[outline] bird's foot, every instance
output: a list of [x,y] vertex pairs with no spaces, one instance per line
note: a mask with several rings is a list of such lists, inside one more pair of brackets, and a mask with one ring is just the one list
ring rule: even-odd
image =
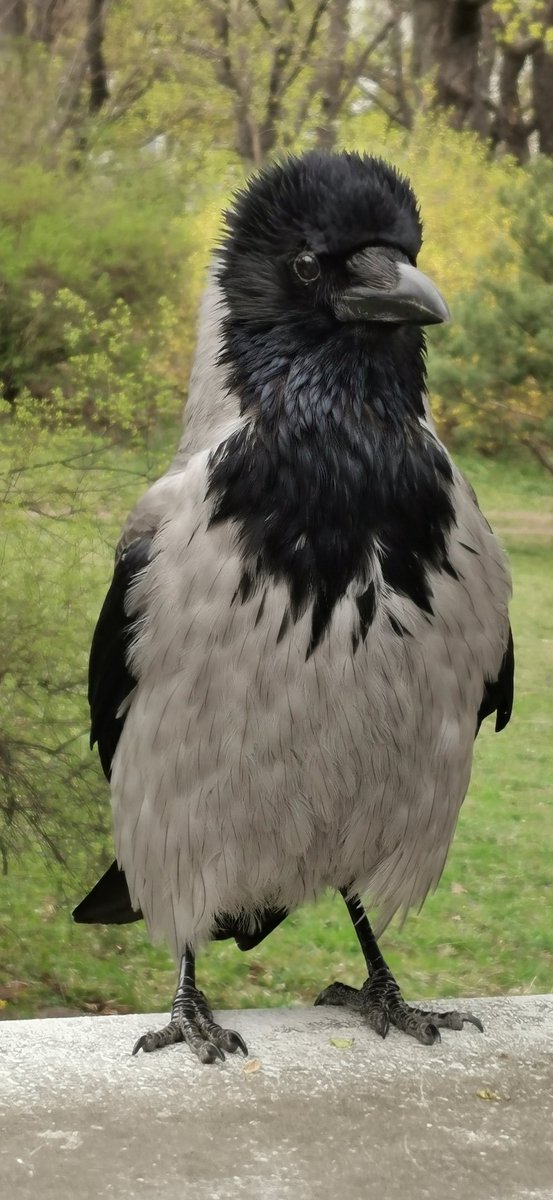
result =
[[171,1019],[164,1027],[156,1031],[149,1031],[141,1036],[136,1043],[132,1052],[135,1056],[139,1050],[149,1053],[175,1043],[184,1041],[198,1058],[204,1063],[211,1063],[225,1060],[225,1052],[234,1053],[239,1049],[246,1057],[248,1053],[247,1046],[239,1033],[223,1028],[215,1022],[204,993],[188,984],[178,991],[173,1005]]
[[470,1013],[457,1011],[435,1012],[408,1005],[404,1000],[394,977],[387,968],[376,970],[359,990],[337,982],[322,991],[315,1001],[315,1005],[345,1006],[359,1013],[378,1034],[384,1038],[392,1025],[427,1046],[440,1041],[440,1027],[460,1031],[466,1022],[472,1024],[483,1033],[483,1026],[480,1020]]

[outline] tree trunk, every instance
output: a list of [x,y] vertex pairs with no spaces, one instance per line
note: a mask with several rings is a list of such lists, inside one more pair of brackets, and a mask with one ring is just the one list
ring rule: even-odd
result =
[[231,29],[230,20],[230,3],[210,6],[210,19],[218,51],[218,55],[212,64],[217,81],[229,91],[232,97],[232,106],[235,129],[235,149],[240,158],[249,164],[257,165],[260,160],[259,140],[256,127],[252,127],[249,90],[245,71],[232,60],[230,38]]
[[523,113],[519,93],[519,79],[527,58],[527,48],[520,49],[514,45],[504,44],[502,48],[502,56],[499,77],[499,98],[497,115],[494,130],[494,142],[500,144],[522,164],[526,162],[529,156],[528,137],[528,130]]
[[481,33],[474,101],[474,106],[471,119],[472,128],[484,139],[489,139],[491,132],[493,109],[493,104],[491,98],[491,81],[497,59],[496,16],[492,5],[486,4],[483,8],[481,16]]
[[477,107],[477,90],[480,40],[482,31],[482,23],[480,5],[469,0],[449,0],[447,8],[444,4],[444,21],[441,43],[439,47],[439,64],[436,85],[436,103],[449,111],[451,124],[455,128],[473,127],[474,114]]
[[[534,50],[532,68],[532,95],[536,132],[537,130],[539,148],[542,153],[553,156],[553,58],[551,52],[548,52],[543,43]],[[549,0],[544,19],[546,28],[550,30],[553,26],[553,0]]]
[[447,110],[452,126],[457,129],[468,127],[486,135],[489,127],[483,89],[487,88],[493,64],[494,42],[490,27],[491,18],[483,19],[483,10],[489,6],[489,0],[412,0],[412,49],[411,68],[414,81],[420,84],[426,78],[434,76],[436,106]]
[[442,38],[444,13],[448,0],[412,0],[412,9],[411,13],[412,29],[411,73],[415,82],[419,83],[427,77],[436,67],[439,60],[439,46]]
[[27,25],[26,4],[25,0],[0,0],[0,43],[8,38],[22,36],[25,34]]
[[535,124],[538,135],[539,150],[545,154],[553,156],[553,58],[542,44],[534,53],[532,71],[532,88]]
[[93,114],[98,112],[109,97],[106,66],[103,54],[104,24],[104,0],[90,0],[87,16],[86,51],[87,55],[90,93],[89,98],[89,111]]
[[331,151],[334,147],[337,135],[336,121],[341,105],[341,95],[345,71],[345,55],[349,40],[349,18],[350,0],[333,0],[329,8],[329,18],[327,40],[327,50],[320,74],[321,117],[316,129],[316,141],[319,148],[325,151]]
[[30,34],[35,41],[39,41],[47,45],[51,45],[54,40],[54,26],[53,22],[55,10],[57,6],[57,0],[33,0],[32,8],[33,12]]

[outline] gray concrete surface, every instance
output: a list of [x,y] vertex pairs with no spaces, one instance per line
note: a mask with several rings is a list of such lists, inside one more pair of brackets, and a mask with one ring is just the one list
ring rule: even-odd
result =
[[[241,1031],[250,1046],[250,1059],[230,1058],[224,1064],[207,1067],[194,1061],[186,1047],[176,1046],[150,1056],[129,1054],[135,1037],[164,1018],[144,1015],[8,1022],[0,1025],[0,1194],[5,1200],[91,1198],[193,1200],[372,1200],[553,1200],[553,996],[472,1000],[469,1007],[485,1021],[485,1035],[470,1027],[460,1034],[444,1030],[441,1045],[425,1048],[393,1030],[384,1043],[350,1015],[337,1009],[244,1011],[221,1014],[222,1022]],[[260,1066],[248,1073],[243,1067],[254,1059]]]

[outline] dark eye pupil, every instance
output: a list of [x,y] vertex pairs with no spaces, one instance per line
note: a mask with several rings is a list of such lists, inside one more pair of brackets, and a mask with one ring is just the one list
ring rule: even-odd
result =
[[301,280],[305,282],[311,282],[318,278],[320,274],[320,268],[316,256],[310,253],[302,253],[295,258],[294,266],[294,270]]

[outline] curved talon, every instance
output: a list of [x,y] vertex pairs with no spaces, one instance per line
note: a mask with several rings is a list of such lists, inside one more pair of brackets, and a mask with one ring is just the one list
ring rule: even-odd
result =
[[484,1032],[484,1027],[480,1019],[468,1012],[460,1012],[454,1011],[439,1013],[433,1013],[432,1016],[439,1022],[442,1027],[451,1029],[457,1031],[461,1031],[466,1023],[470,1023],[482,1033]]
[[132,1056],[135,1056],[140,1050],[144,1048],[146,1040],[147,1040],[148,1034],[142,1034],[135,1043],[132,1052]]
[[479,1032],[484,1033],[484,1026],[481,1020],[470,1013],[459,1013],[463,1023],[470,1023],[477,1028]]
[[424,1045],[431,1045],[442,1042],[441,1035],[437,1026],[430,1022],[426,1026],[422,1025],[419,1032],[415,1033],[415,1037]]
[[200,1060],[205,1064],[209,1064],[213,1063],[217,1060],[224,1062],[225,1060],[225,1055],[221,1048],[213,1042],[205,1042],[195,1051]]
[[364,1012],[363,1013],[372,1029],[383,1039],[387,1037],[390,1027],[390,1020],[387,1012],[383,1007],[372,1011]]
[[233,1043],[227,1047],[230,1052],[234,1053],[239,1049],[246,1058],[249,1054],[247,1046],[240,1034],[235,1031],[227,1031],[227,1039],[232,1039]]

